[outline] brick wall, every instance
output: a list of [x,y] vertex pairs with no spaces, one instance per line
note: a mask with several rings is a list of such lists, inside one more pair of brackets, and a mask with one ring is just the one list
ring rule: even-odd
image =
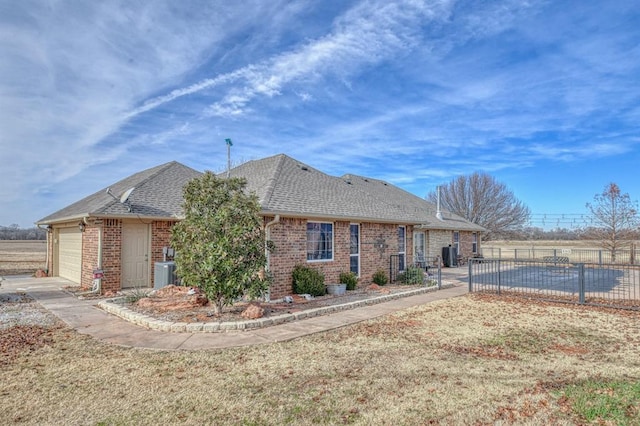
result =
[[170,247],[171,229],[176,222],[174,221],[153,221],[151,228],[151,252],[149,257],[151,262],[150,281],[152,285],[155,281],[154,275],[155,269],[155,262],[160,262],[164,260],[163,251],[163,247]]
[[102,264],[104,275],[101,285],[103,292],[113,292],[121,290],[121,259],[122,237],[122,221],[119,219],[104,219],[102,227],[103,232],[102,243]]
[[[471,257],[474,253],[472,248],[473,244],[473,232],[465,231],[460,231],[460,254],[464,257]],[[478,232],[477,248],[477,252],[479,252],[480,246],[480,235]]]
[[[82,262],[81,285],[85,288],[91,288],[93,281],[93,270],[99,265],[98,258],[99,233],[102,232],[102,266],[104,273],[101,286],[103,292],[113,292],[121,290],[122,234],[122,221],[118,219],[104,219],[102,225],[89,225],[85,227],[82,243]],[[154,221],[151,226],[150,257],[150,283],[154,283],[154,263],[163,260],[162,248],[168,246],[172,227],[175,221]],[[52,243],[50,243],[52,251]]]
[[[277,299],[292,293],[292,270],[298,264],[305,264],[324,273],[326,283],[338,282],[340,273],[350,271],[350,222],[342,221],[333,222],[334,242],[334,260],[328,261],[306,262],[306,229],[307,219],[283,218],[270,228],[270,239],[275,243],[275,249],[270,255],[270,268],[274,278],[271,290],[271,299]],[[93,271],[98,265],[98,247],[100,235],[102,231],[102,268],[105,274],[101,284],[103,292],[116,291],[121,290],[122,221],[118,219],[104,219],[102,225],[88,225],[83,232],[81,285],[86,288],[90,288],[93,280]],[[360,223],[360,275],[359,286],[368,286],[372,281],[372,275],[381,268],[388,274],[390,256],[398,253],[398,225],[390,224]],[[171,229],[177,221],[154,221],[151,226],[150,283],[154,282],[154,263],[163,260],[162,248],[170,246]],[[452,243],[452,231],[442,231],[428,230],[426,238],[426,256],[431,257],[440,256],[442,248]],[[460,232],[460,242],[461,254],[467,257],[471,255],[472,232]],[[413,230],[411,226],[406,226],[406,261],[411,263],[413,254]],[[51,232],[48,245],[49,255],[48,269],[51,276],[54,269],[54,233]],[[268,223],[274,217],[264,217],[264,224]]]
[[82,252],[81,287],[87,289],[91,289],[93,282],[93,271],[98,265],[98,248],[101,229],[97,226],[87,225],[82,236]]
[[[334,242],[334,257],[332,261],[319,261],[307,262],[306,257],[306,219],[288,218],[281,218],[280,222],[270,227],[270,239],[275,245],[275,249],[270,255],[270,269],[274,279],[270,292],[271,299],[278,299],[291,293],[293,284],[291,274],[296,264],[303,264],[320,271],[325,275],[325,283],[338,283],[340,272],[348,272],[350,268],[350,222],[338,221],[333,222]],[[359,286],[365,286],[371,284],[373,275],[379,268],[388,273],[390,254],[398,254],[398,226],[391,224],[362,223],[360,227],[360,274]],[[406,244],[407,256],[411,259],[412,249],[412,228],[408,226],[406,232]],[[269,222],[274,217],[265,217],[265,223]]]
[[[270,227],[270,240],[275,244],[274,249],[270,254],[270,270],[273,276],[273,283],[270,290],[270,295],[272,299],[277,299],[291,293],[292,285],[291,273],[296,265],[300,263],[306,263],[306,220],[302,219],[286,218],[281,218],[280,222]],[[274,217],[268,217],[264,221],[270,221]]]
[[[382,269],[388,277],[389,271],[390,256],[398,254],[398,226],[393,224],[362,223],[360,228],[361,230],[361,253],[360,257],[361,267],[361,277],[359,283],[360,286],[366,286],[372,283],[372,278],[377,270]],[[405,231],[406,235],[406,259],[412,259],[412,227],[407,226]]]

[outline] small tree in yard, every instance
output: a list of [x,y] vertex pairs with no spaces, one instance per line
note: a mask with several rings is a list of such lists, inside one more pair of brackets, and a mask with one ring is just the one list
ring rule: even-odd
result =
[[611,255],[611,260],[615,262],[616,254],[616,250],[629,246],[632,240],[637,237],[637,228],[639,223],[637,202],[632,201],[628,193],[622,194],[618,185],[614,183],[607,184],[602,193],[594,195],[594,202],[585,204],[590,211],[594,221],[594,226],[586,230],[585,234],[585,238],[592,239],[600,241],[602,247],[610,251]]
[[263,268],[266,262],[264,233],[259,215],[260,207],[256,196],[243,193],[247,181],[238,178],[222,179],[207,171],[204,175],[189,182],[184,189],[184,205],[185,219],[174,226],[172,230],[171,244],[176,250],[176,271],[185,285],[201,288],[214,306],[214,314],[219,315],[225,305],[230,305],[238,298],[246,294],[256,298],[266,290],[268,283],[264,278]]

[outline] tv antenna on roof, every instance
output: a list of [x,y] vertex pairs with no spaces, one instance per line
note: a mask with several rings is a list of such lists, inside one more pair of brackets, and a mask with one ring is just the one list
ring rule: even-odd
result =
[[112,197],[112,198],[125,206],[126,206],[128,212],[132,212],[132,208],[131,206],[128,202],[128,200],[130,196],[135,189],[135,187],[132,187],[125,191],[120,197],[121,198],[116,197],[111,191],[110,187],[106,189],[106,193]]
[[233,144],[230,138],[226,138],[225,140],[227,147],[227,178],[231,177],[230,176],[231,161],[230,156],[230,151],[231,147]]

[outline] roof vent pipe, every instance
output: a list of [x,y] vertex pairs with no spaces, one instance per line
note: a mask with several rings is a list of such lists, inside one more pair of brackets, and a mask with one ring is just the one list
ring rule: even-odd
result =
[[442,217],[440,199],[440,186],[437,186],[437,205],[436,218],[439,220],[443,220]]

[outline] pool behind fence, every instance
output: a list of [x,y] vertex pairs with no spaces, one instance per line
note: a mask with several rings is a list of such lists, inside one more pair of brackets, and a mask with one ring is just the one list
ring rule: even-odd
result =
[[571,263],[559,256],[540,260],[469,259],[469,291],[521,295],[548,300],[640,310],[640,266],[634,265],[587,263]]

